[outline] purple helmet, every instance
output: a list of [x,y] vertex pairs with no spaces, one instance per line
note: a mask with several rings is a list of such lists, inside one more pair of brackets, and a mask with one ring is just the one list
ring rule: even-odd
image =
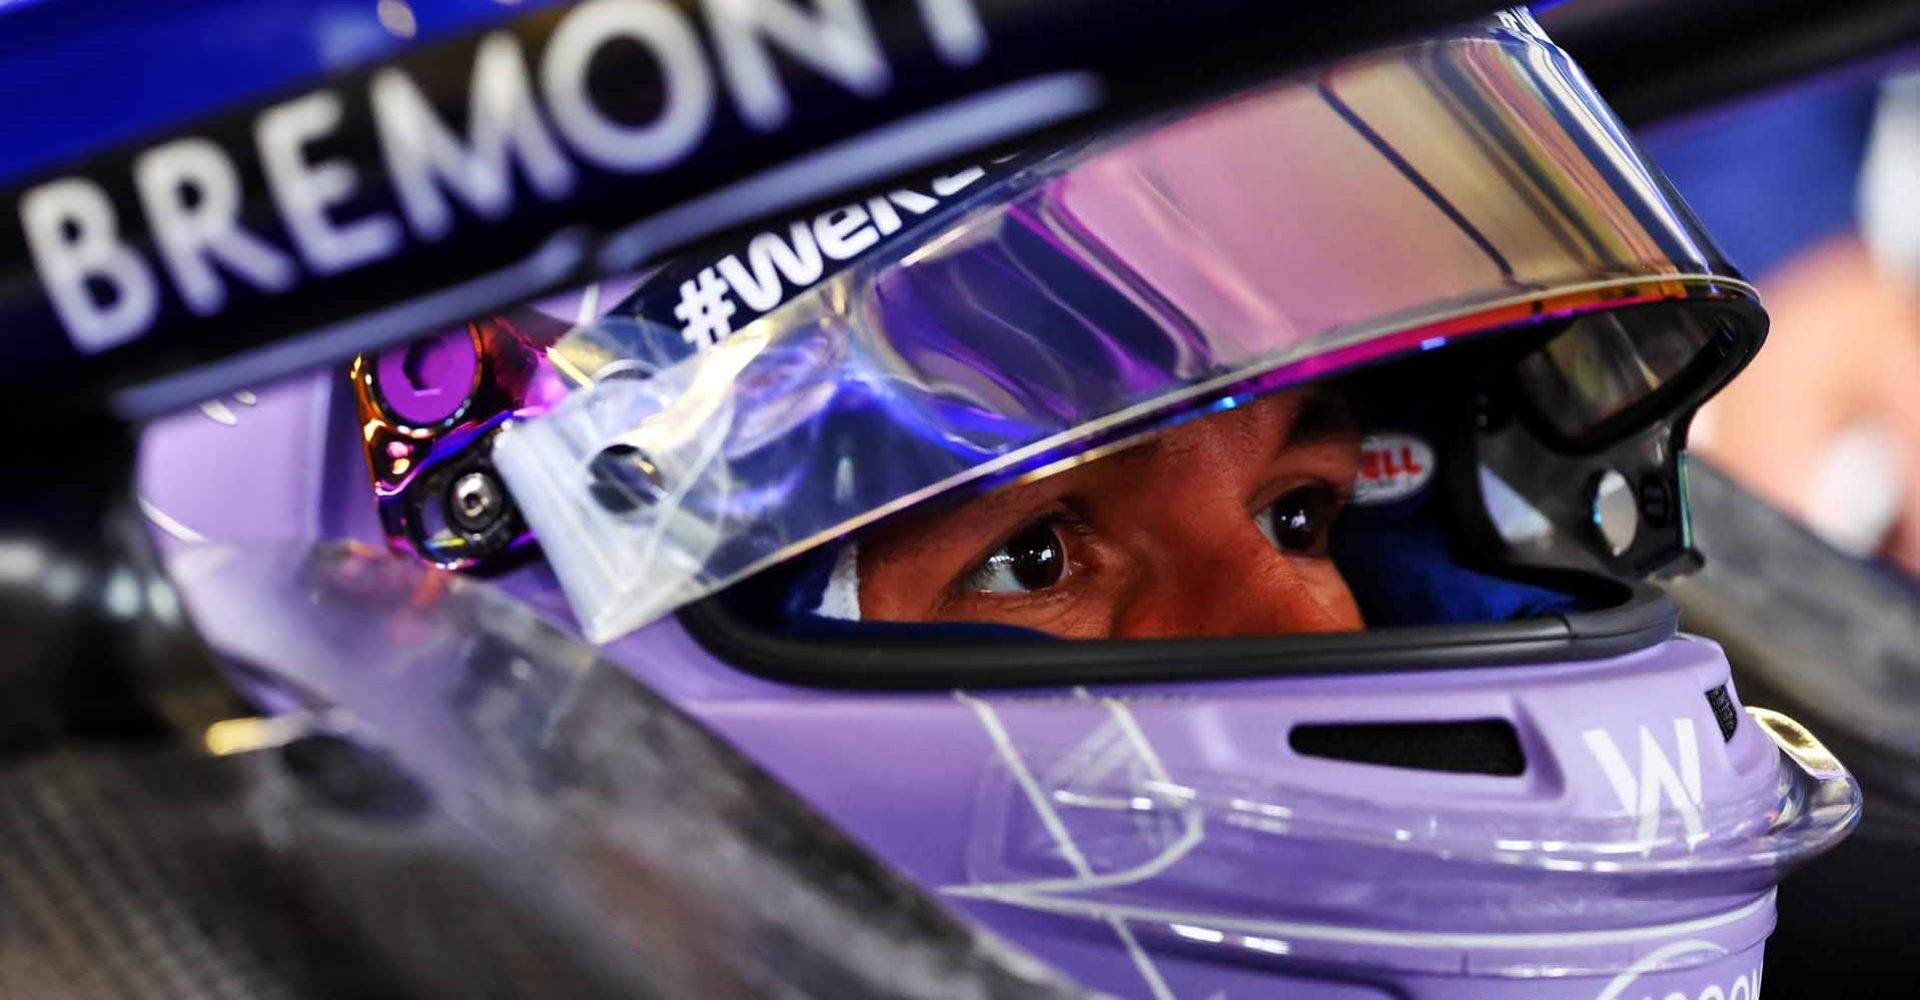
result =
[[[1779,880],[1852,828],[1860,800],[1848,773],[1790,718],[1741,705],[1718,646],[1677,632],[1673,605],[1644,578],[1692,568],[1683,448],[1688,418],[1760,345],[1766,322],[1758,301],[1562,53],[1520,12],[1443,36],[1357,57],[1122,136],[958,167],[355,363],[352,372],[203,407],[152,434],[143,489],[152,519],[173,536],[358,534],[444,568],[482,574],[571,626],[770,769],[877,853],[972,916],[1108,994],[1138,997],[1757,998]],[[235,453],[293,456],[265,473]]]

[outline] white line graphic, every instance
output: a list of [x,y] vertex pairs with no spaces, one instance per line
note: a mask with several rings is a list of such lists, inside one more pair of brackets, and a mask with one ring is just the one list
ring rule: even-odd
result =
[[1281,939],[1314,940],[1359,945],[1459,949],[1488,948],[1521,949],[1552,949],[1638,943],[1681,935],[1702,933],[1739,922],[1773,905],[1775,889],[1748,904],[1721,914],[1668,924],[1613,930],[1524,933],[1473,933],[1370,930],[1362,928],[1291,921],[1252,919],[1229,915],[1097,902],[1015,890],[991,897],[996,901],[1040,911],[1107,919],[1113,917],[1163,924],[1184,924]]
[[[941,892],[958,897],[999,899],[1031,893],[1077,892],[1130,885],[1155,877],[1186,856],[1204,840],[1204,818],[1200,809],[1188,809],[1182,817],[1184,829],[1181,836],[1154,857],[1138,865],[1118,871],[1094,874],[1090,870],[1075,877],[1022,880],[941,887]],[[1098,737],[1110,724],[1117,727],[1127,740],[1117,746],[1128,747],[1142,760],[1153,780],[1164,785],[1174,785],[1165,767],[1125,702],[1103,697],[1101,702],[1113,718],[1094,733]],[[1056,777],[1057,771],[1049,773],[1050,783],[1056,786],[1066,784],[1075,777],[1088,781],[1099,781],[1119,762],[1110,749],[1099,752],[1091,763],[1099,766],[1097,774],[1070,774]],[[1085,700],[1092,700],[1083,688],[1075,688],[1075,695]],[[1045,793],[1036,783],[1029,796]],[[1070,758],[1085,756],[1077,750]]]
[[[998,754],[1011,771],[1058,848],[1076,873],[1083,879],[1092,879],[1094,875],[1084,856],[1028,769],[991,705],[956,689],[954,698],[972,709],[981,721]],[[1122,919],[1114,915],[1100,915],[1101,919],[1111,927],[1128,952],[1155,1000],[1177,1000],[1155,965]]]
[[224,426],[237,426],[239,421],[236,414],[223,402],[219,400],[208,400],[199,404],[200,411],[211,420]]
[[182,523],[159,509],[144,498],[139,498],[138,503],[143,514],[148,520],[167,534],[181,541],[198,543],[208,541],[207,537]]

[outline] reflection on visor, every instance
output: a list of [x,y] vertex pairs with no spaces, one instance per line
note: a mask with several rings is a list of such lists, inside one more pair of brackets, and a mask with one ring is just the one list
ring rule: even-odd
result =
[[1688,369],[1720,330],[1716,316],[1681,310],[1636,310],[1587,315],[1516,365],[1520,383],[1530,402],[1561,438],[1572,441],[1590,437],[1610,421],[1646,401]]
[[[886,249],[714,343],[693,348],[682,331],[619,313],[566,339],[552,352],[557,364],[600,381],[502,436],[495,457],[592,638],[607,640],[752,573],[917,503],[1064,468],[1197,409],[1441,346],[1453,339],[1629,302],[1750,296],[1684,210],[1673,204],[1577,71],[1519,15],[1449,40],[1341,63],[1306,81],[1253,94],[1119,145],[1044,162],[978,191],[937,237]],[[607,506],[609,451],[646,463],[644,499]],[[1574,415],[1619,413],[1620,383],[1581,377],[1600,395],[1571,404]],[[726,288],[706,278],[685,283],[690,313],[726,306]],[[771,280],[790,246],[745,263]],[[1667,361],[1645,357],[1661,380]]]

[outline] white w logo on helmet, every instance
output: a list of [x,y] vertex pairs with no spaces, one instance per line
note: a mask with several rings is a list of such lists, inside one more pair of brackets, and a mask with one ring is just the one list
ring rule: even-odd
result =
[[1671,804],[1683,824],[1689,850],[1707,835],[1702,815],[1703,796],[1699,748],[1692,719],[1678,718],[1672,720],[1678,755],[1678,769],[1646,725],[1639,726],[1639,765],[1636,774],[1606,729],[1588,729],[1581,734],[1618,797],[1624,811],[1638,816],[1637,838],[1646,849],[1653,845],[1662,821],[1662,798]]

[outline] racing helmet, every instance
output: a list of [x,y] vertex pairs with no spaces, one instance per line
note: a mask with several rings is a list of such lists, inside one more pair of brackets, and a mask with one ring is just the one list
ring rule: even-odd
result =
[[[1561,51],[1521,12],[1344,61],[1134,130],[1061,149],[1004,151],[704,247],[656,267],[360,359],[320,397],[299,388],[190,434],[279,433],[318,421],[340,429],[301,472],[324,525],[358,526],[411,558],[486,577],[571,627],[759,761],[880,855],[969,914],[1106,993],[1139,997],[1757,997],[1779,880],[1852,828],[1860,798],[1844,768],[1790,718],[1741,704],[1718,646],[1686,635],[1651,577],[1691,569],[1684,445],[1689,416],[1759,348],[1766,322],[1758,300]],[[1131,561],[1147,567],[1076,631],[997,610]],[[174,528],[204,533],[231,501],[187,462],[152,461],[144,495]],[[921,538],[958,518],[972,540],[929,562]],[[1311,445],[1318,478],[1261,477]],[[1288,611],[1273,574],[1290,579],[1318,616]],[[340,488],[342,446],[374,487]],[[932,597],[900,603],[880,566]],[[273,431],[266,409],[304,408]]]

